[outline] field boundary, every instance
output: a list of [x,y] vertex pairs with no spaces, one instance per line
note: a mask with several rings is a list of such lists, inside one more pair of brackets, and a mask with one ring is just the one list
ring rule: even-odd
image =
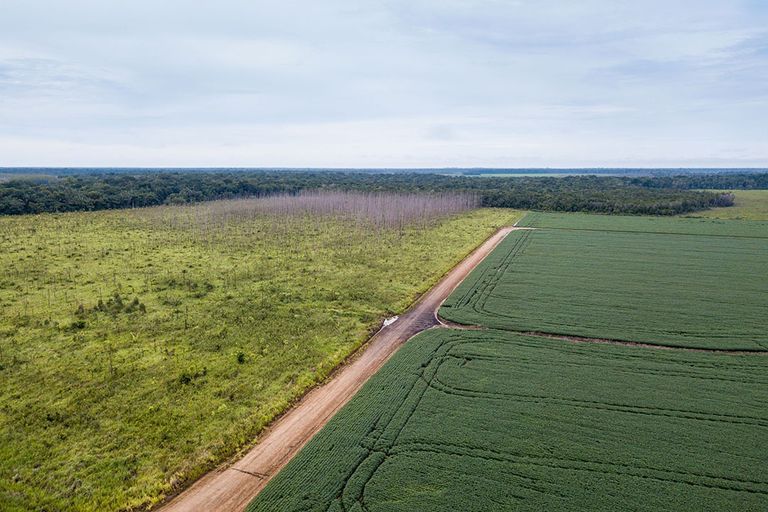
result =
[[[718,349],[680,346],[663,344],[655,344],[642,342],[612,339],[606,338],[597,338],[577,336],[543,332],[539,331],[518,331],[502,329],[494,329],[497,330],[511,332],[518,334],[542,338],[559,340],[574,343],[587,343],[617,345],[652,349],[716,354],[737,355],[751,355],[768,356],[768,351],[756,349]],[[474,325],[472,329],[478,329]]]
[[768,350],[753,349],[718,349],[662,344],[658,344],[616,339],[587,337],[537,331],[529,331],[509,329],[493,328],[471,324],[462,324],[444,319],[435,314],[441,326],[449,329],[479,331],[499,331],[539,338],[558,340],[584,344],[601,344],[625,346],[649,349],[731,355],[741,355],[768,356]]
[[674,236],[708,237],[717,238],[730,238],[743,239],[764,240],[768,237],[762,236],[736,235],[731,234],[727,235],[695,233],[656,231],[628,230],[589,229],[585,228],[548,227],[541,227],[532,229],[541,229],[565,231],[590,232],[610,233],[633,234],[669,235]]
[[274,475],[278,473],[327,422],[407,340],[419,333],[441,324],[435,313],[445,300],[479,263],[485,259],[509,233],[521,228],[510,226],[499,229],[482,243],[417,300],[397,321],[380,329],[331,374],[330,378],[310,390],[291,407],[263,431],[254,447],[237,461],[227,463],[207,473],[179,493],[167,499],[155,509],[164,512],[177,512],[195,510],[239,511],[244,509]]

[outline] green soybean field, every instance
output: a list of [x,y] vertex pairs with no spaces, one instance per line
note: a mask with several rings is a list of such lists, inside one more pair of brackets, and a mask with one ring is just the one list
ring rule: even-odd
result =
[[363,389],[258,496],[248,511],[326,511],[649,510],[764,510],[768,505],[768,438],[765,434],[768,423],[768,378],[766,359],[760,354],[729,355],[570,342],[497,331],[471,331],[431,329],[408,342]]
[[533,213],[520,222],[525,229],[514,231],[458,286],[439,311],[454,326],[431,329],[411,339],[258,495],[248,511],[340,511],[633,510],[768,510],[768,348],[765,298],[768,294],[768,236],[765,223],[696,219],[669,219]]
[[442,317],[455,322],[523,332],[535,332],[708,349],[768,351],[766,323],[768,288],[768,223],[715,220],[620,217],[589,215],[529,214],[521,223],[533,229],[513,232],[468,278],[446,302],[440,312]]

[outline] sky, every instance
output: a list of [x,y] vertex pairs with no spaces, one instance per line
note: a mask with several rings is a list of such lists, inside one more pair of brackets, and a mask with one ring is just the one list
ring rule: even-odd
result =
[[432,167],[768,167],[768,0],[473,0],[279,0],[161,0],[0,0],[0,166]]

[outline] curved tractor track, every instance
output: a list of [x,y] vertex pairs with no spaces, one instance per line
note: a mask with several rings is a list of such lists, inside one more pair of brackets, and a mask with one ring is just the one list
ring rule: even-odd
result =
[[458,284],[513,230],[528,228],[507,227],[499,230],[447,274],[395,322],[381,329],[326,383],[311,390],[291,409],[271,425],[262,435],[257,445],[239,460],[208,473],[159,509],[163,512],[214,511],[241,511],[280,469],[295,455],[389,358],[404,342],[422,331],[441,324],[436,315],[437,310]]

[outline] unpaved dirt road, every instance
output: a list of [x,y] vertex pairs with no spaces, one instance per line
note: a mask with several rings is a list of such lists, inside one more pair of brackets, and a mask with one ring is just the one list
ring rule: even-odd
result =
[[519,228],[507,227],[498,231],[453,269],[395,322],[379,331],[326,383],[310,391],[291,409],[265,431],[257,445],[241,459],[234,463],[210,472],[159,509],[163,512],[214,511],[220,512],[242,511],[265,485],[360,388],[388,359],[402,344],[417,333],[439,324],[436,315],[437,309],[453,290],[496,246],[508,233]]

